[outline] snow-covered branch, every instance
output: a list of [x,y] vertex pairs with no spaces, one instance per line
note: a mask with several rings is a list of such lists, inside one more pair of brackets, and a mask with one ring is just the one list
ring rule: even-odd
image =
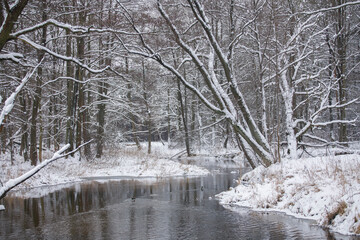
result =
[[23,58],[23,55],[18,53],[9,53],[5,54],[0,54],[0,60],[10,60],[16,63],[19,63],[20,59]]
[[21,83],[10,96],[10,97],[6,99],[4,106],[0,114],[0,132],[1,132],[3,125],[3,121],[4,123],[5,119],[9,114],[12,110],[14,106],[15,100],[16,97],[25,85],[33,75],[42,62],[42,60],[32,71],[27,73],[25,77],[22,79]]
[[83,68],[94,74],[103,72],[109,68],[109,66],[106,67],[102,69],[93,69],[91,68],[87,65],[80,62],[81,61],[75,58],[62,55],[52,51],[49,49],[41,45],[34,42],[28,38],[24,36],[17,38],[19,39],[35,48],[35,49],[44,51],[45,52],[57,58],[61,59],[65,61],[69,61],[73,62]]
[[0,189],[0,199],[4,198],[9,191],[15,187],[28,179],[34,175],[50,163],[69,154],[70,153],[63,155],[61,154],[66,151],[70,146],[70,144],[67,144],[54,154],[52,158],[49,159],[44,161],[40,164],[21,176],[14,179],[11,179],[4,184]]
[[347,2],[343,4],[336,6],[327,8],[323,8],[313,11],[301,12],[297,13],[298,15],[301,14],[309,15],[316,14],[324,12],[332,11],[349,6],[358,5],[360,4],[360,1],[355,1],[353,2]]
[[40,29],[46,26],[51,25],[64,29],[68,30],[73,33],[85,34],[90,33],[114,33],[119,34],[134,35],[134,33],[131,33],[123,31],[113,29],[109,28],[105,28],[101,29],[95,28],[92,26],[88,27],[80,26],[75,26],[52,19],[49,19],[45,21],[35,25],[28,28],[23,29],[11,34],[10,33],[10,38],[16,38],[27,33]]
[[4,184],[0,189],[0,199],[4,198],[9,191],[34,175],[52,162],[59,159],[70,155],[76,152],[81,148],[86,145],[90,143],[92,141],[89,141],[79,146],[79,147],[72,151],[65,154],[62,154],[70,147],[70,143],[62,147],[59,151],[55,152],[52,158],[46,160],[41,163],[29,171],[22,175],[14,179],[11,179]]

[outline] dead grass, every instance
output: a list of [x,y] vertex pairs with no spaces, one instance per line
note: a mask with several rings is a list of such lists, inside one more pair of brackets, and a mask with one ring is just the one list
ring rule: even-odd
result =
[[282,199],[285,193],[284,189],[278,185],[276,187],[277,194],[278,192],[277,197],[277,202],[283,201],[282,200]]
[[360,223],[357,222],[359,222],[360,218],[360,214],[357,214],[357,216],[355,216],[354,222],[357,223],[358,223],[356,227],[355,226],[354,233],[356,234],[360,234]]
[[326,217],[327,221],[324,221],[329,225],[331,225],[332,221],[336,218],[336,216],[340,215],[340,216],[344,214],[347,207],[347,205],[345,201],[340,201],[334,209],[333,207],[333,210],[329,212],[327,212],[327,216]]

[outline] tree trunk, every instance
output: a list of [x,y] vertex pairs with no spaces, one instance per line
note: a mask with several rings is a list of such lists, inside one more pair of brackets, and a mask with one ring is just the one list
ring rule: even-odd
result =
[[42,158],[43,146],[43,124],[41,112],[39,112],[39,121],[40,125],[39,134],[39,154],[38,159],[40,163],[42,162]]
[[145,66],[144,60],[142,60],[142,72],[143,90],[143,96],[146,110],[147,114],[147,119],[148,137],[147,135],[148,143],[148,154],[151,154],[152,132],[152,127],[153,129],[152,122],[152,117],[149,100],[148,98],[147,91],[146,80],[147,82]]
[[[84,108],[83,125],[83,138],[84,142],[88,142],[91,141],[91,137],[89,132],[90,126],[90,115],[88,106],[90,106],[92,102],[91,95],[90,91],[88,91],[87,98],[87,106],[85,110]],[[91,159],[92,155],[91,151],[91,147],[90,143],[84,146],[84,154],[87,160]]]
[[1,27],[0,34],[0,51],[1,51],[8,40],[11,32],[15,23],[16,23],[18,18],[28,2],[28,0],[17,0],[15,4],[11,11],[10,10],[7,0],[0,0],[0,23]]
[[[68,149],[69,152],[73,150],[74,150],[74,118],[73,99],[74,95],[73,93],[74,85],[73,80],[69,79],[67,81],[67,113],[66,134],[66,142],[70,144],[70,146]],[[72,39],[70,35],[70,31],[66,29],[66,56],[71,58],[72,54]],[[70,78],[74,77],[73,76],[73,69],[72,65],[70,61],[66,61],[66,76]]]
[[1,139],[1,149],[0,149],[4,155],[6,153],[7,137],[7,128],[3,127],[3,129],[0,133]]
[[[98,119],[97,136],[96,143],[97,141],[96,150],[96,157],[99,158],[101,157],[103,153],[104,138],[105,118],[106,110],[106,106],[105,102],[108,88],[108,84],[105,79],[101,79],[99,83],[99,90],[98,88],[99,96],[98,113],[97,117]],[[111,64],[111,59],[107,58],[105,60],[105,65],[110,66]],[[101,40],[99,40],[99,49],[105,49]],[[102,61],[100,61],[100,66],[102,63]],[[110,46],[107,47],[110,48]]]
[[[185,99],[185,103],[184,105],[181,89],[180,81],[178,78],[177,82],[178,88],[178,100],[180,104],[180,111],[183,125],[184,129],[185,139],[184,138],[186,150],[188,156],[191,156],[192,152],[191,154],[189,135],[188,126],[187,116],[187,113],[186,108],[187,110],[186,101]],[[184,97],[185,97],[186,100],[186,94]]]
[[252,155],[249,151],[250,147],[246,147],[246,142],[242,140],[240,136],[237,134],[235,134],[236,141],[238,145],[239,149],[241,149],[245,157],[249,163],[252,169],[255,169],[257,165],[254,163],[256,162]]
[[171,119],[170,114],[171,116],[170,99],[170,87],[168,87],[167,92],[167,137],[168,149],[171,145]]
[[[339,104],[344,105],[347,99],[346,92],[346,56],[347,58],[346,50],[347,46],[346,27],[346,8],[344,7],[338,9],[336,15],[337,19],[336,32],[337,37],[336,42],[337,54],[337,58],[338,56],[336,69],[337,71]],[[347,127],[346,123],[341,122],[339,125],[339,141],[344,143],[347,147]],[[339,120],[343,121],[346,120],[346,108],[347,107],[343,106],[339,108]],[[343,0],[337,0],[335,5],[340,5],[346,2]]]
[[13,133],[13,126],[10,125],[8,128],[9,134],[9,147],[10,153],[11,165],[14,165],[15,159],[14,152],[14,148]]
[[[37,150],[37,119],[39,112],[41,98],[42,92],[42,86],[43,71],[42,67],[39,66],[37,70],[36,84],[35,95],[33,101],[31,121],[30,136],[30,155],[31,165],[35,166],[37,163],[37,157],[38,159]],[[42,7],[42,21],[45,21],[47,18],[46,11],[47,3],[46,5],[46,0],[42,0],[41,9]],[[46,45],[47,28],[46,26],[42,28],[42,32],[41,45],[44,46]],[[42,57],[43,58],[45,53],[44,52],[39,50],[38,53],[38,62],[42,61]]]
[[[129,113],[129,117],[130,121],[133,140],[139,150],[141,149],[141,145],[139,141],[139,139],[136,132],[137,132],[136,123],[136,118],[134,114],[133,114],[130,109]],[[127,93],[127,99],[130,105],[132,102],[132,85],[130,81],[127,85],[128,92]],[[128,56],[126,56],[125,59],[125,72],[127,76],[129,73],[129,69]]]
[[[84,70],[79,66],[77,66],[76,74],[75,75],[77,80],[79,81],[78,86],[77,110],[76,133],[76,148],[80,146],[82,142],[83,126],[83,125],[85,121],[85,112],[84,108],[85,102],[84,90],[85,86],[82,82],[84,81]],[[83,61],[84,53],[84,38],[82,37],[78,37],[77,40],[77,54],[80,61]]]
[[23,123],[21,128],[22,133],[20,151],[20,155],[24,155],[23,156],[25,162],[29,160],[29,156],[28,152],[29,152],[28,132],[28,126],[27,121],[28,123],[28,117],[27,101],[26,97],[25,92],[22,92],[22,94],[20,94],[19,100],[23,113],[23,117],[22,119]]
[[[102,156],[103,152],[104,131],[105,121],[105,104],[103,103],[99,103],[98,106],[98,114],[97,116],[98,120],[97,135],[96,144],[97,142],[96,149],[96,158],[100,158]],[[99,93],[101,94],[105,94],[106,90],[105,84],[104,82],[100,82],[99,85]],[[99,98],[100,102],[104,101],[105,100],[103,96],[100,96]]]

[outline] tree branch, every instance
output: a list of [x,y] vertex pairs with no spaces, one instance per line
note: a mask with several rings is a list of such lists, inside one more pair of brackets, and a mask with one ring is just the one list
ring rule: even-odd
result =
[[70,144],[68,144],[63,147],[58,151],[54,153],[53,157],[49,159],[44,161],[40,164],[32,169],[26,173],[17,178],[8,180],[0,189],[0,199],[4,198],[8,192],[12,189],[25,181],[34,175],[49,164],[54,161],[59,159],[70,155],[76,152],[82,147],[90,143],[92,140],[90,141],[79,146],[79,147],[72,151],[65,154],[61,154],[64,152],[70,147]]
[[17,96],[22,89],[32,76],[35,72],[42,62],[41,60],[40,62],[32,71],[27,73],[25,77],[22,79],[21,83],[10,96],[5,102],[4,106],[0,114],[0,134],[3,128],[3,122],[5,122],[5,118],[9,115],[12,110],[14,106],[16,96]]
[[106,67],[98,70],[90,68],[89,66],[82,63],[77,59],[75,58],[62,55],[58,54],[59,53],[54,52],[47,48],[34,42],[26,37],[27,36],[22,36],[24,37],[20,37],[17,39],[21,40],[26,43],[38,50],[41,50],[53,56],[63,60],[65,61],[69,61],[73,62],[83,68],[94,74],[101,73],[108,69],[110,67],[108,66]]

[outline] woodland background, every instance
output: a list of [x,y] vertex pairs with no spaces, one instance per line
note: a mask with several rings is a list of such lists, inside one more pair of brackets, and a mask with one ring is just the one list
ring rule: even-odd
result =
[[238,145],[253,167],[262,164],[267,166],[287,155],[296,159],[310,149],[335,147],[345,149],[360,138],[359,123],[360,103],[359,99],[360,85],[360,2],[340,0],[320,1],[283,0],[171,1],[70,0],[12,1],[0,0],[0,11],[0,63],[0,106],[4,113],[10,104],[5,102],[23,81],[24,85],[18,92],[11,112],[5,113],[0,126],[0,153],[11,152],[11,162],[17,153],[34,166],[41,160],[44,149],[57,151],[63,144],[70,143],[70,150],[92,139],[94,140],[82,149],[82,157],[89,160],[102,156],[104,148],[112,148],[123,142],[133,142],[140,148],[140,141],[147,141],[148,152],[151,153],[151,141],[168,142],[169,146],[186,148],[188,156],[207,148],[225,148]]

